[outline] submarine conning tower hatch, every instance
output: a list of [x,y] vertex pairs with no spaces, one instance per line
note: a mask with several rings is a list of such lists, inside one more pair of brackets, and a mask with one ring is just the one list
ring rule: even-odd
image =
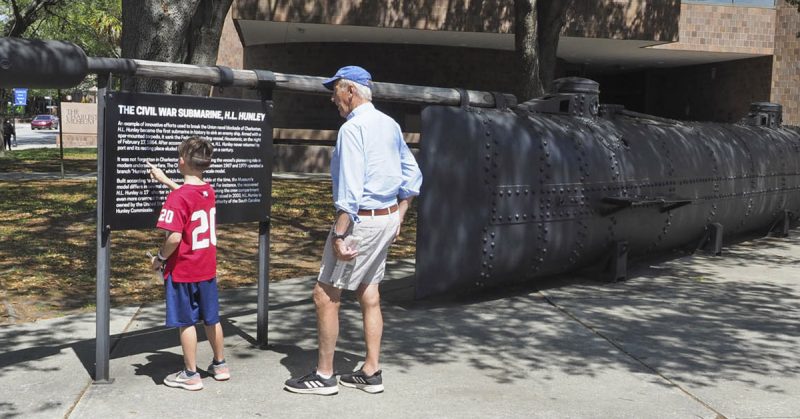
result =
[[780,128],[782,124],[782,107],[780,104],[768,102],[756,102],[751,103],[749,112],[745,118],[740,122],[745,125],[775,128]]
[[589,79],[577,77],[558,78],[553,82],[554,93],[522,103],[519,107],[533,113],[557,114],[581,117],[596,118],[598,114],[599,102],[599,83]]

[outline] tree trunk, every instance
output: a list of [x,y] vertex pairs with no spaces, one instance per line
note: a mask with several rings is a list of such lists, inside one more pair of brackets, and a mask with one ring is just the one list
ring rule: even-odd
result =
[[[200,0],[187,0],[176,2],[165,0],[146,0],[134,1],[128,0],[122,2],[122,21],[121,50],[123,58],[134,58],[178,63],[183,62],[186,48],[186,36],[191,22]],[[145,79],[126,79],[123,84],[125,90],[166,93],[172,93],[174,83],[170,81]]]
[[540,78],[544,92],[551,92],[553,79],[554,80],[557,58],[556,54],[557,52],[560,33],[565,21],[566,10],[570,0],[550,0],[537,2],[538,16],[538,37],[537,42],[539,46],[539,63]]
[[[178,2],[163,0],[149,0],[133,1],[123,1],[122,14],[123,27],[121,47],[123,57],[157,61],[203,65],[214,65],[216,61],[220,37],[225,18],[233,0],[186,0]],[[185,87],[180,83],[170,81],[143,79],[130,79],[124,81],[124,89],[138,91],[201,95],[209,95],[210,86],[190,84]]]
[[519,90],[517,94],[521,102],[533,98],[539,97],[550,90],[555,74],[556,56],[560,32],[565,20],[565,13],[570,0],[515,0],[515,46],[520,75]]
[[520,102],[541,96],[543,92],[539,68],[539,46],[537,40],[538,32],[537,28],[538,22],[536,4],[538,0],[515,0],[514,4],[515,10],[515,48],[520,79],[518,84],[519,89],[516,93]]
[[[197,65],[212,66],[216,64],[221,34],[224,22],[233,0],[202,0],[193,19],[189,34],[188,53],[184,63]],[[208,96],[212,87],[206,84],[184,83],[180,92],[181,94],[201,96]]]

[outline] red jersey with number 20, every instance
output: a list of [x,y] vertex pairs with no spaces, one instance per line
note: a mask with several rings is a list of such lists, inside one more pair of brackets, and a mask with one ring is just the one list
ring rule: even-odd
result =
[[171,274],[174,282],[199,282],[211,279],[216,276],[216,222],[215,193],[210,184],[198,185],[185,184],[170,192],[160,212],[157,224],[157,228],[182,234],[182,239],[177,249],[169,256],[164,271],[164,278]]

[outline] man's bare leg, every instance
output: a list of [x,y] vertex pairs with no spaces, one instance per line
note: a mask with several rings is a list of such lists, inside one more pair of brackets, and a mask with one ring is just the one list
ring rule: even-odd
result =
[[339,328],[339,311],[341,303],[341,290],[325,283],[317,282],[313,291],[313,298],[316,307],[318,326],[318,343],[319,341],[317,372],[324,375],[332,375],[334,371],[334,357],[336,342],[338,338]]
[[379,360],[383,326],[383,321],[380,303],[379,284],[372,284],[370,285],[361,285],[357,291],[357,297],[361,306],[363,318],[364,335],[367,352],[362,370],[367,375],[371,375],[380,369]]

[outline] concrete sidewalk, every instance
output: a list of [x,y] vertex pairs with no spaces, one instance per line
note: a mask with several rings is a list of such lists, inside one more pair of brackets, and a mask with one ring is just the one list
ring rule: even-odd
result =
[[[394,278],[383,285],[386,324],[382,357],[386,393],[374,395],[343,387],[337,396],[328,397],[292,394],[282,390],[283,381],[290,376],[308,372],[316,360],[315,312],[309,297],[314,278],[302,278],[270,284],[269,347],[254,347],[256,328],[256,289],[247,287],[222,293],[227,357],[234,375],[228,383],[206,378],[204,391],[191,392],[164,387],[162,379],[182,365],[176,331],[164,329],[162,304],[113,309],[111,384],[95,385],[91,381],[94,358],[94,316],[74,316],[0,328],[0,418],[25,417],[306,417],[339,414],[389,418],[537,417],[548,418],[800,418],[800,323],[799,238],[755,240],[725,249],[723,257],[695,256],[630,268],[631,278],[623,283],[607,284],[576,277],[540,282],[467,301],[409,303],[405,298],[413,265],[398,262],[388,270]],[[340,338],[336,359],[338,371],[351,371],[364,359],[359,310],[350,294],[343,303]],[[212,355],[204,341],[199,347],[199,368],[205,368]]]

